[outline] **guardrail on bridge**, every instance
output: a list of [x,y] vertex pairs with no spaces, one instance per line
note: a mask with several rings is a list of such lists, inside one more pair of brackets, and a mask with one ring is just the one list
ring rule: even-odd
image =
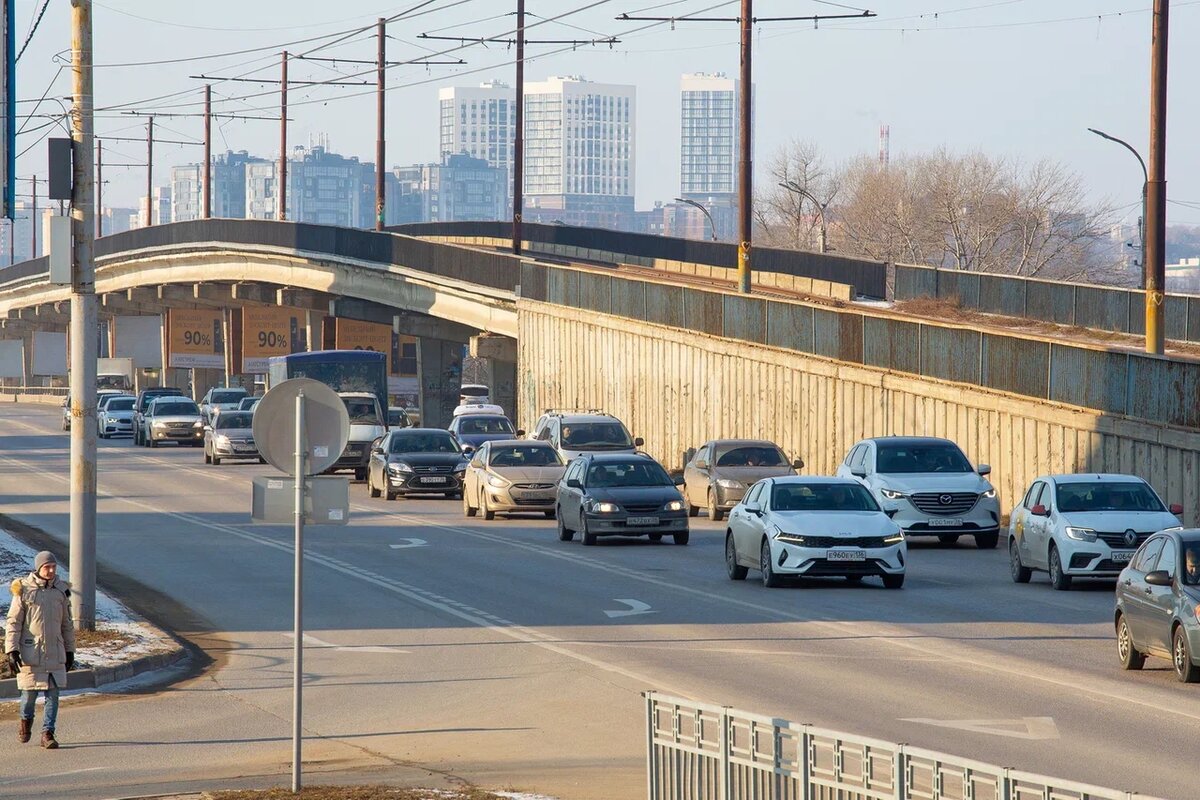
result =
[[646,693],[648,761],[648,800],[1034,800],[1156,800],[1133,792],[1107,789],[992,765],[942,753],[839,732],[651,692]]

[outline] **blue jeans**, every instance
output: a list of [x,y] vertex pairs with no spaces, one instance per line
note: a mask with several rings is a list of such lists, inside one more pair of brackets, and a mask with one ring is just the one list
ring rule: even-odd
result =
[[[55,730],[59,701],[59,688],[55,685],[54,676],[50,676],[51,689],[44,690],[45,701],[43,729],[49,731]],[[19,706],[19,713],[21,718],[31,721],[34,717],[38,690],[22,691]]]

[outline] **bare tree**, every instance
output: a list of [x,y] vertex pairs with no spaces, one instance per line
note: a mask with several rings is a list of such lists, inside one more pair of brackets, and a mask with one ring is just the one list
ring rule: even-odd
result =
[[756,197],[754,207],[755,221],[767,245],[812,250],[818,249],[821,214],[811,201],[800,194],[778,184],[794,183],[811,194],[824,206],[828,206],[837,196],[839,187],[838,175],[824,164],[817,147],[809,142],[792,140],[777,151],[768,167],[769,180]]

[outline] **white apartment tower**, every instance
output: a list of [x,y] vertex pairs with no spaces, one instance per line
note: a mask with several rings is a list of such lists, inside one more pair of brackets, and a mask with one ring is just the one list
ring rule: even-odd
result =
[[699,201],[730,201],[737,191],[738,151],[740,140],[738,107],[740,82],[721,74],[694,73],[683,75],[681,81],[681,132],[680,191],[683,198]]
[[439,90],[440,119],[439,134],[440,160],[463,153],[475,158],[487,161],[490,166],[504,169],[509,177],[509,198],[512,194],[511,183],[515,129],[515,90],[504,83],[489,80],[476,87],[448,87]]

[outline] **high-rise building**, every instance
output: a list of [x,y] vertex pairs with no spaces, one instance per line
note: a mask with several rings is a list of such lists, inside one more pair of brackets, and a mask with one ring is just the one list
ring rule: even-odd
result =
[[593,83],[575,75],[528,83],[525,90],[525,220],[622,229],[630,227],[634,210],[636,86]]
[[[296,147],[288,161],[287,190],[287,220],[345,227],[373,227],[374,202],[373,197],[373,165],[361,163],[356,157],[346,157],[328,152],[324,146]],[[244,212],[247,219],[277,219],[278,165],[275,161],[265,162],[249,161],[244,164],[245,177]],[[365,188],[371,186],[371,198],[364,198]]]
[[[440,159],[464,153],[487,162],[490,166],[503,169],[510,177],[512,172],[515,131],[515,90],[503,82],[489,81],[474,87],[447,87],[439,90],[440,121],[439,128]],[[509,184],[508,197],[513,193]]]
[[[214,157],[211,168],[212,180],[211,212],[213,217],[224,218],[244,218],[246,214],[246,165],[252,163],[266,163],[266,159],[250,156],[247,151],[229,151]],[[202,165],[190,164],[172,168],[172,215],[174,222],[202,218]]]
[[154,187],[152,199],[144,196],[139,198],[139,208],[136,220],[131,221],[130,228],[139,228],[146,227],[148,219],[150,225],[157,225],[168,224],[172,222],[172,190],[170,186]]
[[486,220],[499,220],[507,217],[507,194],[508,178],[505,170],[489,165],[486,160],[474,158],[465,154],[443,157],[442,163],[417,165],[395,169],[393,174],[398,184],[398,197],[394,205],[389,204],[389,213],[394,208],[396,214],[388,213],[394,224]]
[[727,78],[724,74],[683,74],[681,81],[680,186],[681,197],[699,201],[722,195],[733,195],[737,192],[738,152],[740,140],[738,106],[739,80]]

